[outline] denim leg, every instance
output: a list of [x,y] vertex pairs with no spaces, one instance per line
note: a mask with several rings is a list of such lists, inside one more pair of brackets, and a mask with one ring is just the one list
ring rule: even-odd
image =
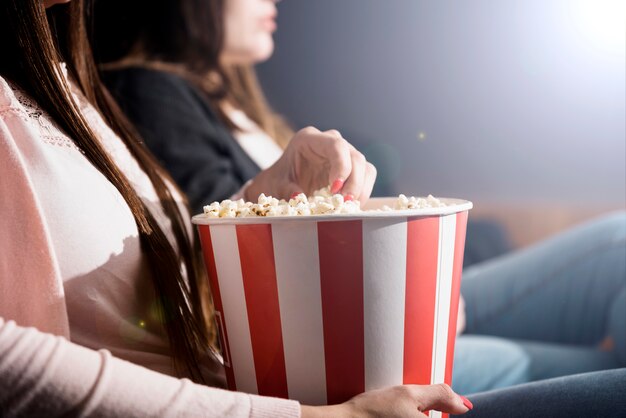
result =
[[458,393],[463,394],[476,393],[523,383],[530,381],[530,361],[527,355],[517,343],[500,338],[487,336],[463,335],[457,337],[456,343],[452,383],[452,388]]
[[626,417],[626,369],[617,369],[541,381],[474,395],[468,397],[474,405],[473,410],[463,416],[469,418],[497,417],[520,418],[600,417],[604,418],[619,417]]
[[621,292],[616,295],[609,309],[609,335],[612,336],[619,364],[626,365],[626,286]]
[[626,296],[622,296],[626,288],[626,212],[620,212],[570,230],[555,237],[530,247],[469,268],[464,272],[462,290],[467,306],[467,332],[517,339],[556,343],[592,346],[597,344],[608,335],[612,336],[616,345],[615,350],[619,359],[626,360]]
[[579,346],[548,343],[510,340],[524,356],[528,363],[528,381],[540,380],[562,376],[596,371],[621,367],[613,352],[601,351],[594,347]]

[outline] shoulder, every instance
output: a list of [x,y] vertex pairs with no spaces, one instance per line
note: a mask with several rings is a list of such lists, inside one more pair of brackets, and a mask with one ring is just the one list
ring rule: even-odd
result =
[[115,97],[123,102],[128,100],[151,101],[161,102],[166,101],[171,102],[172,100],[181,101],[187,105],[194,104],[204,104],[201,93],[192,83],[178,75],[166,71],[137,67],[132,67],[121,69],[104,71],[102,77],[107,87]]
[[1,76],[0,77],[0,115],[5,116],[17,116],[27,121],[34,119],[50,119],[48,115],[28,93],[21,88],[15,83]]
[[105,82],[114,85],[126,86],[135,85],[154,85],[174,89],[185,89],[187,84],[185,80],[179,76],[169,72],[143,67],[129,67],[125,68],[102,71]]
[[0,77],[0,109],[5,111],[8,110],[19,111],[23,109],[18,98],[19,93],[19,89],[12,83],[8,80],[1,76]]
[[34,140],[38,143],[45,143],[60,146],[67,149],[78,150],[74,142],[61,130],[57,124],[44,109],[40,107],[36,100],[14,83],[1,76],[0,77],[0,121],[4,124],[11,130],[15,130],[22,133],[18,135],[22,139],[28,138]]
[[148,136],[155,134],[155,130],[160,131],[159,135],[164,135],[166,131],[174,129],[182,129],[186,132],[193,131],[209,131],[214,135],[224,135],[225,126],[201,91],[189,81],[177,75],[165,71],[136,67],[117,70],[106,71],[103,75],[103,79],[109,90],[122,109],[133,123],[140,128],[144,128],[143,135]]
[[161,122],[169,124],[172,120],[176,120],[187,123],[208,124],[221,126],[222,124],[219,117],[203,94],[194,84],[180,76],[166,71],[136,67],[116,70],[110,70],[103,73],[103,80],[113,96],[133,122],[139,124],[149,120],[151,124]]
[[30,96],[15,83],[1,76],[0,77],[0,118],[7,123],[9,119],[19,119],[23,123],[28,123],[32,127],[44,129],[52,129],[53,127],[48,115]]

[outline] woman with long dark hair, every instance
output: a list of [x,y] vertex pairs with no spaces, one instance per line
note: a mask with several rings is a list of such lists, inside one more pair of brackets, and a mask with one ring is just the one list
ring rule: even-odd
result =
[[[201,212],[203,205],[235,195],[243,195],[253,201],[262,192],[287,199],[293,191],[310,191],[278,186],[264,181],[265,175],[279,168],[290,152],[290,144],[297,142],[303,131],[295,133],[267,106],[250,66],[229,61],[222,62],[231,40],[232,25],[223,26],[230,3],[222,0],[165,1],[153,2],[146,0],[129,2],[113,1],[93,2],[94,48],[98,60],[107,71],[102,72],[105,82],[146,141],[147,145],[187,194],[194,211]],[[348,161],[354,169],[349,177],[340,177],[334,190],[364,201],[370,196],[376,171],[371,164],[363,164],[364,156],[351,146]],[[267,13],[272,13],[274,1],[263,2]],[[339,132],[331,130],[321,134],[333,136],[343,141]],[[315,134],[320,134],[313,128],[305,128]]]

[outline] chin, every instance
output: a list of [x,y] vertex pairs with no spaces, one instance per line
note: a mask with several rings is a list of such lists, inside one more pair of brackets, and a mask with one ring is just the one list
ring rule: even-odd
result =
[[255,63],[260,63],[269,60],[273,54],[273,49],[260,53],[254,58]]
[[274,51],[274,43],[272,38],[269,36],[262,39],[257,39],[256,42],[249,43],[243,47],[237,49],[233,48],[226,48],[221,57],[222,62],[227,64],[246,65],[254,65],[268,60],[272,55]]
[[270,36],[270,39],[259,43],[255,49],[255,55],[254,59],[255,63],[259,63],[267,60],[273,55],[274,49],[274,43]]

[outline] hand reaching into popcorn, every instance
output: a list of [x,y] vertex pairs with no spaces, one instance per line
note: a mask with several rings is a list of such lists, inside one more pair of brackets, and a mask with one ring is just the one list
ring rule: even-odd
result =
[[244,195],[246,200],[255,200],[262,193],[284,199],[288,199],[296,193],[302,193],[309,194],[318,189],[330,184],[332,193],[340,193],[349,200],[356,199],[363,203],[368,199],[372,191],[376,176],[376,169],[366,158],[341,136],[337,130],[321,131],[312,127],[307,127],[297,132],[290,142],[280,159],[273,165],[256,176],[246,189]]

